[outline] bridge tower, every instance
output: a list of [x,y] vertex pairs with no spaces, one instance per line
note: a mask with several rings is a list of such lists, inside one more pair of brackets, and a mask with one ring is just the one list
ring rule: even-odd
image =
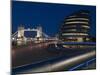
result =
[[39,42],[43,41],[42,27],[40,25],[39,27],[38,25],[37,30],[36,40]]
[[24,26],[19,26],[18,29],[18,34],[17,38],[18,36],[17,43],[19,45],[25,44],[25,40],[24,33]]

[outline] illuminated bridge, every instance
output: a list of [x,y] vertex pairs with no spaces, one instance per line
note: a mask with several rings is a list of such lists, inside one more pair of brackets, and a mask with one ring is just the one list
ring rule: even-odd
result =
[[[19,26],[21,27],[18,27],[18,29],[12,36],[12,41],[16,41],[18,46],[19,45],[25,44],[29,41],[40,42],[42,42],[46,40],[59,40],[55,37],[51,37],[46,34],[42,31],[42,27],[40,26],[39,26],[36,28],[31,28],[33,29],[29,28],[25,29],[23,26]],[[25,37],[25,32],[36,32],[36,36],[33,38],[29,38]]]

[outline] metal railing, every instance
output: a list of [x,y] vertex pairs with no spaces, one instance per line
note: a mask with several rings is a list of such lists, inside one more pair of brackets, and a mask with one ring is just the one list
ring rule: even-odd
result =
[[88,67],[89,65],[90,64],[94,62],[96,62],[96,58],[93,58],[85,62],[73,67],[68,70],[71,71],[76,70],[82,67],[85,68],[83,67]]
[[[66,68],[67,72],[69,70],[74,70],[84,65],[80,63],[84,63],[88,65],[90,62],[96,60],[92,58],[96,57],[94,56],[96,55],[95,50],[92,51],[88,52],[80,55],[74,56],[70,58],[66,58],[66,57],[55,59],[47,61],[44,61],[40,63],[36,64],[30,64],[30,65],[18,68],[12,70],[13,73],[36,73],[47,72],[51,72],[64,71]],[[79,66],[76,66],[77,65]],[[76,67],[73,67],[74,66]]]

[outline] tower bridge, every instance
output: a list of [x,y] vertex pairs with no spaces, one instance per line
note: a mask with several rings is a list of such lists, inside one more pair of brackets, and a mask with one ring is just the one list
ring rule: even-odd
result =
[[[16,41],[17,45],[20,45],[25,44],[29,41],[34,41],[35,43],[44,41],[49,40],[57,40],[57,38],[55,37],[51,37],[46,34],[42,31],[42,28],[43,27],[39,26],[36,28],[28,28],[26,29],[22,26],[18,27],[18,30],[13,34],[12,35],[12,41]],[[28,31],[29,32],[36,32],[36,36],[33,38],[29,38],[25,37],[24,33]]]

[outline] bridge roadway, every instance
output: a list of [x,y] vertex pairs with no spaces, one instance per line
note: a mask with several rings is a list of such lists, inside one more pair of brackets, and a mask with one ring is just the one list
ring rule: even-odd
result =
[[59,48],[54,47],[54,45],[49,45],[54,43],[56,42],[44,42],[46,43],[32,44],[28,45],[30,46],[26,46],[19,48],[12,48],[12,68],[15,68],[23,66],[34,63],[36,63],[46,60],[56,58],[64,56],[63,57],[66,56],[64,57],[68,57],[66,58],[75,56],[80,55],[91,51],[94,50],[90,48],[78,49],[73,49]]
[[51,53],[50,53],[46,50],[49,48],[47,48],[49,44],[53,44],[56,42],[54,41],[47,41],[49,42],[37,43],[33,44],[35,43],[31,43],[27,45],[18,47],[12,46],[12,53],[11,51],[12,59],[12,67],[16,67],[28,64],[33,62],[37,62],[39,60],[48,58],[52,56],[52,57],[56,55]]

